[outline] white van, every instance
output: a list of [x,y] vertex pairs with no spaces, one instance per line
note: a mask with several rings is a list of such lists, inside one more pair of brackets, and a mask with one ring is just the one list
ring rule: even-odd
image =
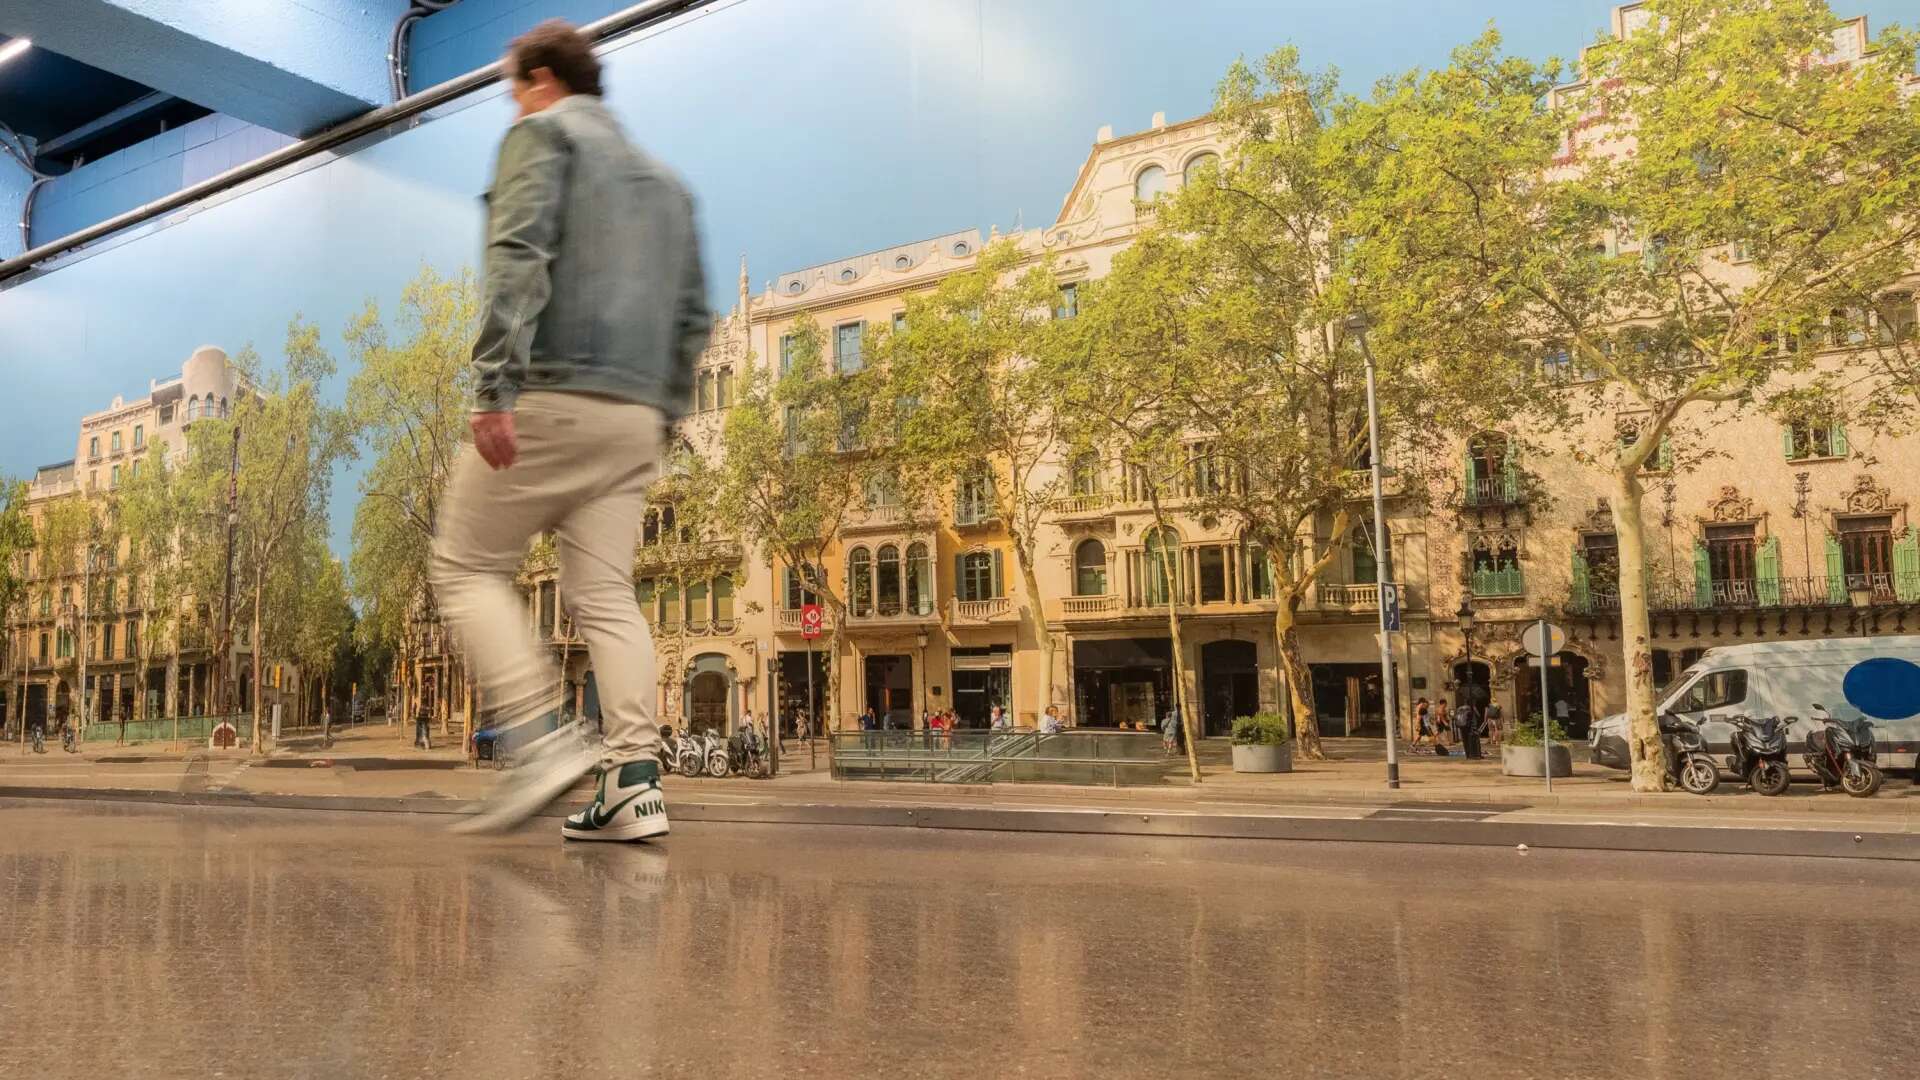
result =
[[[1823,706],[1836,720],[1867,719],[1873,724],[1878,764],[1888,770],[1914,769],[1920,744],[1920,635],[1752,643],[1712,648],[1681,674],[1658,702],[1657,712],[1682,716],[1699,723],[1707,748],[1723,767],[1730,767],[1730,716],[1777,717],[1788,720],[1790,767],[1803,773],[1805,736],[1815,725],[1807,719],[1815,705]],[[1613,713],[1594,725],[1589,737],[1592,762],[1615,768],[1629,769],[1626,716]]]

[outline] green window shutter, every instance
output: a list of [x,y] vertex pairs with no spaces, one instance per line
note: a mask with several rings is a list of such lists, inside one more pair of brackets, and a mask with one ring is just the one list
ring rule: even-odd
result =
[[1508,502],[1518,502],[1519,478],[1516,446],[1513,440],[1508,439],[1502,461],[1502,481],[1505,495]]
[[1478,501],[1477,480],[1477,464],[1470,441],[1465,456],[1465,500],[1467,505],[1475,505]]
[[1843,457],[1848,456],[1849,452],[1848,440],[1844,424],[1839,421],[1834,421],[1831,426],[1830,435],[1830,451],[1834,457]]
[[1793,426],[1790,422],[1782,427],[1783,444],[1783,455],[1788,460],[1796,460],[1796,450]]
[[992,597],[997,598],[1005,596],[1003,569],[1003,552],[997,548],[992,551]]
[[1759,603],[1768,606],[1778,606],[1781,601],[1780,568],[1780,551],[1778,536],[1769,536],[1759,548],[1756,559],[1757,592]]
[[953,590],[955,598],[966,599],[965,586],[966,579],[965,572],[965,554],[955,554],[954,559],[954,573]]
[[1696,541],[1693,551],[1694,571],[1696,590],[1696,605],[1703,608],[1711,607],[1713,599],[1711,565],[1708,550],[1703,543]]
[[1573,610],[1585,612],[1591,609],[1590,577],[1588,562],[1583,552],[1577,548],[1572,552],[1571,587],[1570,597]]
[[1897,600],[1901,602],[1913,602],[1920,599],[1920,530],[1910,527],[1905,537],[1893,545],[1894,588]]
[[1825,539],[1825,554],[1828,583],[1828,602],[1835,605],[1844,605],[1847,601],[1845,583],[1844,560],[1838,538],[1829,533]]

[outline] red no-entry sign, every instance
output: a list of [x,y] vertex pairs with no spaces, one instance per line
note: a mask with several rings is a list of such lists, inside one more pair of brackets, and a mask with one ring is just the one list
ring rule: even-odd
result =
[[802,606],[800,617],[801,637],[808,639],[816,638],[820,635],[823,623],[823,611],[819,604],[807,604]]

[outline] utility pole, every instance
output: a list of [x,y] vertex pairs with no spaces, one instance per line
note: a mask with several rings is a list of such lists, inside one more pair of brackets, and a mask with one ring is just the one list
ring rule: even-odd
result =
[[1379,433],[1374,359],[1366,339],[1367,323],[1365,315],[1355,313],[1346,320],[1346,329],[1355,332],[1364,361],[1368,412],[1368,436],[1375,542],[1377,553],[1379,652],[1382,683],[1383,726],[1386,743],[1387,787],[1398,790],[1400,782],[1397,754],[1397,727],[1396,690],[1390,633],[1399,627],[1390,625],[1389,587],[1395,586],[1389,538],[1384,525],[1382,481],[1382,458]]
[[237,521],[237,473],[241,434],[240,426],[236,423],[233,429],[227,498],[225,565],[223,579],[223,606],[222,627],[226,642],[226,648],[219,714],[224,717],[230,712],[237,657],[236,639],[233,627],[233,584]]

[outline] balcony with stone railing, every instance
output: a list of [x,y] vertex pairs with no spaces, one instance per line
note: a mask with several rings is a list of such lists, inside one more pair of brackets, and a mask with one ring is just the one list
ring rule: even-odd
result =
[[[1379,607],[1379,585],[1371,583],[1343,583],[1319,582],[1314,585],[1314,606],[1321,611],[1330,613],[1341,612],[1356,613],[1377,611]],[[1411,594],[1405,584],[1398,586],[1402,610],[1413,607]]]
[[1070,495],[1054,499],[1049,506],[1050,512],[1057,520],[1085,520],[1111,516],[1115,512],[1116,500],[1110,492],[1092,492]]
[[1069,618],[1084,618],[1116,613],[1122,609],[1122,598],[1116,594],[1091,596],[1076,596],[1063,598],[1060,602],[1062,613]]
[[[776,625],[780,633],[798,634],[801,630],[801,611],[797,609],[783,609],[776,612]],[[832,611],[823,605],[821,609],[823,632],[830,632],[836,623]]]
[[950,610],[950,622],[956,626],[977,626],[1016,622],[1018,614],[1011,597],[999,597],[975,600],[964,600],[956,597],[952,600]]
[[641,573],[667,566],[688,567],[708,565],[718,568],[730,567],[743,559],[745,550],[741,542],[734,540],[694,541],[680,543],[643,545],[636,548],[634,563],[635,573]]
[[846,623],[849,629],[865,627],[911,626],[937,623],[939,618],[937,609],[930,600],[920,604],[903,604],[896,601],[883,602],[864,609],[852,608],[847,612]]

